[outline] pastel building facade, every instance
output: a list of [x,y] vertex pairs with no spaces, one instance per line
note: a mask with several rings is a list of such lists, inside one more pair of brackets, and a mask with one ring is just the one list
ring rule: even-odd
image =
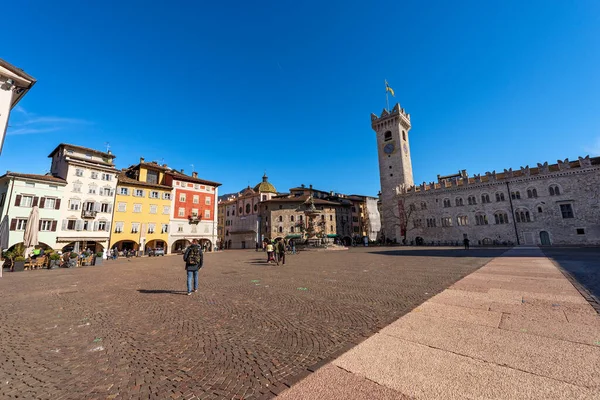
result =
[[109,152],[104,152],[84,147],[67,144],[59,144],[50,154],[52,175],[66,181],[63,191],[63,197],[60,210],[60,223],[57,229],[57,246],[67,249],[77,246],[82,250],[87,249],[97,252],[105,252],[109,245],[112,218],[118,171],[114,165],[115,156]]
[[61,249],[62,245],[58,244],[56,240],[61,218],[61,209],[64,205],[62,199],[66,181],[49,175],[24,174],[9,172],[0,177],[0,219],[9,225],[9,232],[7,244],[8,249],[22,242],[26,225],[34,206],[38,206],[38,210],[40,221],[38,226],[39,232],[38,238],[40,246],[45,249]]
[[170,251],[168,247],[172,196],[171,197],[172,187],[165,184],[167,167],[154,162],[147,163],[142,157],[140,163],[124,170],[119,173],[112,224],[112,230],[110,242],[110,249],[115,248],[119,251],[128,250],[141,251],[146,255],[150,249],[163,248],[166,254]]

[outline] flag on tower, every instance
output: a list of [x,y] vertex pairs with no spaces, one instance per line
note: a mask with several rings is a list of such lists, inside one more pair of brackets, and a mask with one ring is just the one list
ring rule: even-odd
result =
[[389,92],[394,98],[395,96],[394,91],[389,85],[387,81],[388,80],[385,80],[386,90],[386,92]]

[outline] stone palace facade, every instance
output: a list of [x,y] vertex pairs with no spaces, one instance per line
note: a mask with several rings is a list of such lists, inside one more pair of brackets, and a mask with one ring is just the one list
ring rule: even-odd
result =
[[380,170],[383,228],[383,237],[399,242],[433,244],[461,243],[467,237],[473,245],[504,244],[540,245],[600,245],[600,157],[579,157],[577,161],[559,160],[556,164],[538,163],[536,167],[525,166],[518,169],[506,169],[502,172],[487,172],[483,175],[468,176],[465,169],[453,175],[438,176],[436,182],[414,185],[409,151],[408,134],[410,127],[410,116],[397,104],[391,112],[385,111],[379,116],[371,115],[372,127],[377,135]]

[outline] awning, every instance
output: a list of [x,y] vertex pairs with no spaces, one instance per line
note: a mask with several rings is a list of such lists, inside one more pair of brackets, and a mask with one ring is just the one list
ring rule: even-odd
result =
[[338,234],[327,234],[328,239],[329,238],[333,238],[338,237]]
[[290,234],[285,237],[285,239],[299,239],[303,236],[299,234]]
[[108,237],[57,237],[56,241],[59,242],[75,242],[79,241],[96,242],[103,242],[108,241]]

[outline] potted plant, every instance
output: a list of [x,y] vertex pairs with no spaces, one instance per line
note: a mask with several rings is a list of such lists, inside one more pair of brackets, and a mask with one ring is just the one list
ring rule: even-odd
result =
[[102,265],[103,263],[103,252],[97,252],[95,256],[93,265]]
[[24,271],[25,258],[22,256],[16,256],[13,261],[13,267],[12,271],[15,272],[19,272]]
[[60,263],[60,256],[58,253],[52,252],[49,257],[50,259],[49,265],[49,269],[54,269],[59,267]]
[[78,255],[79,254],[73,253],[70,254],[70,259],[68,263],[68,268],[72,268],[77,267],[77,263]]

